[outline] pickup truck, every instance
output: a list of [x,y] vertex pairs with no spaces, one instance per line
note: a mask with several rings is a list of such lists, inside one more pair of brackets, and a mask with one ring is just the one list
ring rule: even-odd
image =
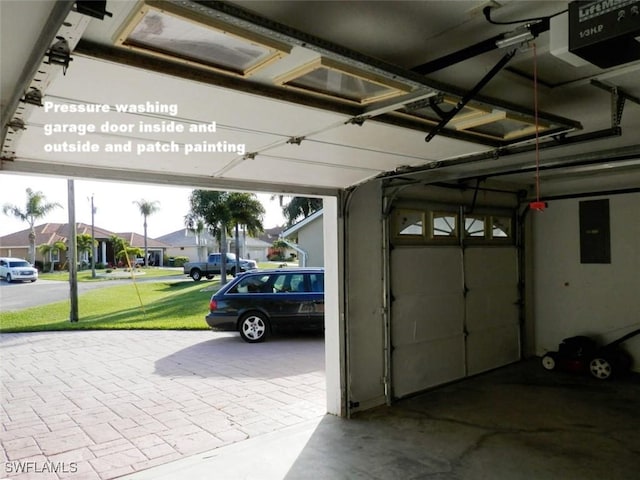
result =
[[[213,253],[208,256],[207,262],[186,262],[183,267],[184,274],[188,275],[195,281],[200,281],[203,276],[210,280],[215,275],[221,275],[221,253]],[[232,276],[236,276],[236,254],[226,253],[226,272]],[[243,272],[257,268],[256,261],[240,258],[240,271]]]

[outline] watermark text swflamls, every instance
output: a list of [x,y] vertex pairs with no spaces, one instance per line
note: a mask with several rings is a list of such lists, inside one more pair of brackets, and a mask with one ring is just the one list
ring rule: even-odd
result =
[[8,474],[27,473],[74,473],[78,472],[78,466],[76,462],[58,462],[46,461],[42,462],[32,461],[21,461],[17,460],[4,462],[4,473]]

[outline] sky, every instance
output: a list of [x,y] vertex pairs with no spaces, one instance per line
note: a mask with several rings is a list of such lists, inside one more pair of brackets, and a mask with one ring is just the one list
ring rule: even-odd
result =
[[[143,235],[143,218],[134,202],[142,200],[158,202],[159,211],[148,217],[148,237],[155,238],[184,228],[184,217],[189,211],[189,196],[193,189],[181,187],[142,185],[134,183],[80,180],[76,179],[74,183],[76,214],[76,222],[91,225],[91,196],[96,210],[94,221],[94,226],[118,233],[127,232],[136,232]],[[38,223],[68,223],[68,179],[57,177],[27,176],[14,174],[0,174],[0,207],[8,203],[25,210],[27,188],[44,193],[47,202],[57,202],[62,206],[53,210]],[[267,211],[262,221],[265,229],[285,224],[278,199],[271,200],[271,194],[256,194]],[[0,236],[29,228],[28,224],[0,212]]]

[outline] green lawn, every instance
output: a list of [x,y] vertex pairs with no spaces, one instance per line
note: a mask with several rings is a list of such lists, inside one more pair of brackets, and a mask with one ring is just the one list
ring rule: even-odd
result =
[[[120,279],[131,279],[131,272],[124,269],[116,269],[109,273],[104,270],[96,270],[96,279],[92,278],[91,270],[78,271],[78,282],[112,281],[114,286],[105,287],[81,294],[79,298],[79,323],[69,323],[70,303],[68,299],[63,301],[13,312],[0,312],[0,332],[5,333],[42,331],[77,330],[137,329],[194,330],[209,329],[203,317],[208,313],[208,303],[212,293],[219,288],[219,276],[212,281],[192,282],[128,282],[124,285],[116,281]],[[134,276],[139,279],[170,276],[184,277],[182,270],[157,268],[135,269]],[[68,271],[49,273],[40,273],[39,279],[68,281]],[[278,268],[280,262],[265,262],[259,264],[259,268]]]
[[117,329],[185,329],[192,330],[209,329],[204,319],[208,311],[208,302],[213,292],[219,288],[219,281],[206,282],[177,282],[129,283],[122,285],[97,289],[80,295],[78,300],[80,321],[76,323],[69,323],[70,304],[68,300],[27,309],[15,312],[0,312],[0,333],[92,329],[96,330]]

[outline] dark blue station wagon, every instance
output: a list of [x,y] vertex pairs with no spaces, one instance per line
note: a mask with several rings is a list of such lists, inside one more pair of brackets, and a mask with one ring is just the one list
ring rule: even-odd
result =
[[272,331],[295,330],[323,331],[324,327],[324,268],[288,268],[271,270],[255,270],[244,273],[230,282],[213,295],[210,301],[210,312],[205,318],[208,325],[215,331],[238,331],[244,341],[251,343],[262,342]]

